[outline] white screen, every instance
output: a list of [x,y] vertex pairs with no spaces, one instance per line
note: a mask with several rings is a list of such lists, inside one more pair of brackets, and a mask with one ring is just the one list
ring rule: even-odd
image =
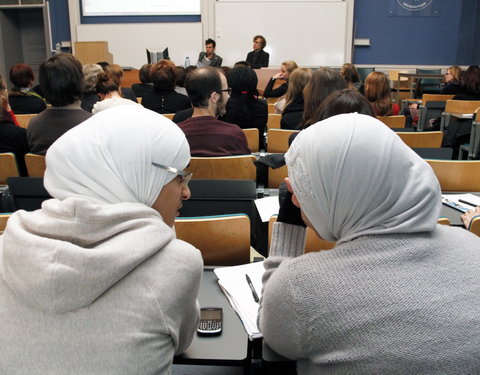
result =
[[200,0],[82,0],[82,8],[84,16],[121,16],[144,15],[200,15]]

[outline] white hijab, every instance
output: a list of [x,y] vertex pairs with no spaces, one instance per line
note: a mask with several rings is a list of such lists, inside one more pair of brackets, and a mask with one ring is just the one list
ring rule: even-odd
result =
[[188,165],[190,158],[190,150],[184,134],[175,124],[163,116],[139,106],[118,106],[99,113],[64,134],[50,147],[46,155],[47,168],[45,174],[44,183],[47,190],[53,197],[61,200],[71,197],[80,197],[102,203],[138,202],[152,206],[164,185],[174,178],[176,174],[154,166],[152,162],[182,170]]
[[319,235],[326,240],[344,242],[363,235],[380,234],[421,232],[434,230],[438,218],[441,204],[440,187],[437,179],[429,165],[403,143],[399,137],[382,123],[373,117],[354,113],[334,116],[318,123],[304,130],[297,136],[286,155],[286,160],[290,180],[304,213]]

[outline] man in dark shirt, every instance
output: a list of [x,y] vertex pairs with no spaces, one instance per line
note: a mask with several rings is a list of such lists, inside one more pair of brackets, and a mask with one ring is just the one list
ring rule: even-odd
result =
[[215,54],[216,42],[210,38],[205,41],[205,52],[201,52],[198,59],[197,63],[197,67],[211,66],[214,67],[221,67],[223,59],[219,56]]
[[266,44],[266,39],[260,35],[256,35],[253,39],[253,51],[249,52],[247,56],[246,61],[250,64],[253,69],[258,69],[262,67],[268,67],[269,63],[269,54],[264,51]]
[[193,108],[193,113],[192,117],[178,124],[178,125],[184,132],[189,143],[192,156],[222,156],[250,154],[245,135],[237,125],[231,124],[218,120],[217,117],[225,113],[225,107],[229,97],[229,90],[225,75],[217,69],[210,67],[203,67],[195,70],[187,76],[186,85],[187,92],[192,102]]

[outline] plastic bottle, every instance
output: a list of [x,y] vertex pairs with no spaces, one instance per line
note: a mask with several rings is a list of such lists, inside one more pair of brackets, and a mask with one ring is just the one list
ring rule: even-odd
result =
[[61,45],[58,41],[55,46],[55,54],[57,54],[61,53]]
[[185,67],[186,69],[189,65],[190,67],[190,60],[188,56],[185,58],[184,68]]

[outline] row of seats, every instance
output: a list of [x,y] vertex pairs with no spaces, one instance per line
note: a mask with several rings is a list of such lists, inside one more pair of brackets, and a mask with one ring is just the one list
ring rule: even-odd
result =
[[[192,157],[188,170],[194,173],[193,178],[200,179],[256,180],[257,171],[253,161],[257,158],[253,155],[243,155],[239,156],[219,157]],[[434,170],[440,182],[443,191],[480,191],[480,161],[427,160]],[[7,177],[15,177],[19,176],[14,154],[10,153],[0,154],[0,184],[6,184]],[[32,154],[26,154],[25,159],[30,177],[43,177],[46,166],[44,156]],[[277,188],[279,184],[287,174],[287,167],[275,168],[269,168],[269,182],[268,187]],[[420,134],[412,133],[414,137]]]

